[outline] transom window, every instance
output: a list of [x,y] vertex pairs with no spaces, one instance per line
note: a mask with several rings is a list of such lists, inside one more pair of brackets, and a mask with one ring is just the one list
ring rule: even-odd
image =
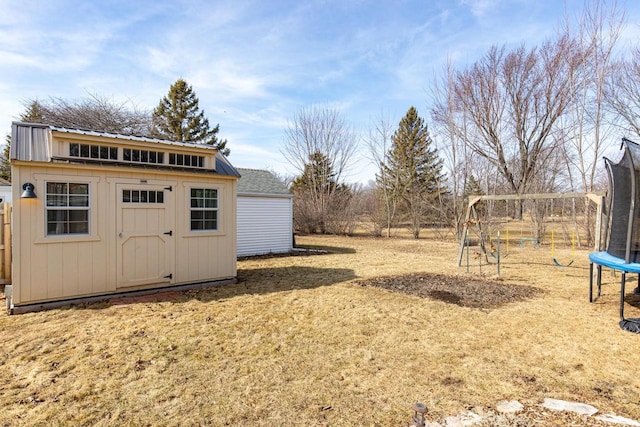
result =
[[174,165],[194,167],[204,167],[204,156],[181,154],[169,153],[169,164]]
[[46,182],[46,209],[47,235],[89,234],[89,183],[58,182]]
[[130,149],[125,148],[123,151],[123,160],[130,162],[148,163],[155,164],[164,164],[164,152],[159,152],[146,150]]
[[85,144],[71,143],[69,146],[69,153],[70,157],[78,157],[94,159],[117,160],[117,147],[104,146],[100,145]]
[[218,230],[218,190],[214,189],[192,188],[191,191],[191,231],[208,230]]
[[122,197],[123,203],[149,203],[160,204],[164,203],[164,191],[144,190],[123,190]]

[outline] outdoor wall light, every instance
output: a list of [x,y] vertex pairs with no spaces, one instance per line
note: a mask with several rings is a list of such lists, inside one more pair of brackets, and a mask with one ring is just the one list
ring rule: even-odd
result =
[[37,197],[34,191],[35,187],[32,183],[27,182],[22,187],[24,191],[23,192],[21,196],[21,198],[37,198]]

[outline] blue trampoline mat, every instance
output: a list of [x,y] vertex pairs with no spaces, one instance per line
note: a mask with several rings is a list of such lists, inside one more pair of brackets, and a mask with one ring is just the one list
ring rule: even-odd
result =
[[640,263],[625,263],[625,260],[621,258],[615,257],[604,251],[601,252],[596,252],[589,254],[589,258],[591,262],[600,265],[617,270],[628,272],[636,273],[640,273]]

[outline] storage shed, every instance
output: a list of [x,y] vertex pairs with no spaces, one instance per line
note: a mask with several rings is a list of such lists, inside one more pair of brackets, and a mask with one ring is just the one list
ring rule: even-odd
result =
[[271,253],[283,253],[290,252],[293,247],[292,195],[280,180],[269,171],[239,168],[241,176],[238,185],[237,251],[238,256],[247,256]]
[[111,296],[118,293],[215,282],[236,281],[236,199],[238,172],[214,147],[139,137],[18,122],[12,125],[11,151],[13,191],[13,275],[8,304],[14,312],[25,311],[81,298]]

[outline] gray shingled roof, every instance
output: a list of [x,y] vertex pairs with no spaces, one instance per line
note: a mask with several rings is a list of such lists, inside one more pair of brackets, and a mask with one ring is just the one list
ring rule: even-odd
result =
[[291,196],[291,193],[279,179],[269,171],[264,170],[237,168],[241,175],[241,177],[238,181],[238,194],[266,194]]

